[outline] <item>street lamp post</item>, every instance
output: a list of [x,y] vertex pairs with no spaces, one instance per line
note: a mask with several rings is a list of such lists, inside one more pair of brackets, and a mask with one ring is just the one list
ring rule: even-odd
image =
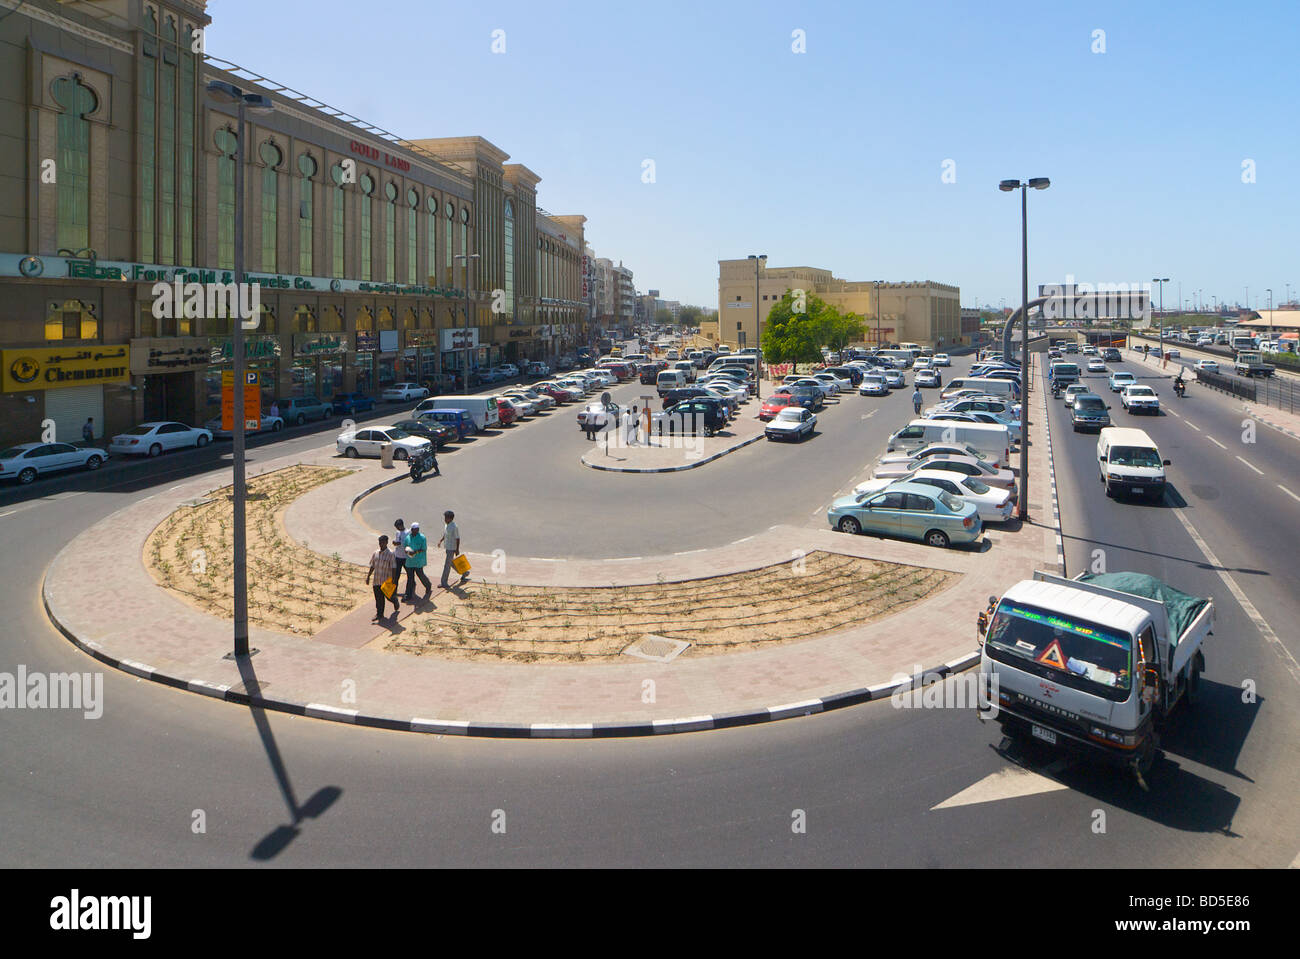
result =
[[1159,284],[1159,311],[1160,315],[1159,328],[1159,345],[1163,357],[1163,284],[1170,282],[1170,278],[1153,278],[1151,282]]
[[1268,295],[1269,327],[1269,339],[1271,344],[1273,337],[1273,328],[1272,305],[1272,293],[1271,288],[1265,290]]
[[1049,178],[1041,177],[1022,182],[1017,179],[1002,180],[998,188],[1005,193],[1019,188],[1022,195],[1022,319],[1021,328],[1022,342],[1020,380],[1022,433],[1021,437],[1020,496],[1018,507],[1018,517],[1024,522],[1028,517],[1029,479],[1028,442],[1029,410],[1029,379],[1028,372],[1030,363],[1029,350],[1027,243],[1027,189],[1046,190],[1050,185]]
[[766,254],[759,255],[749,255],[748,259],[753,260],[755,267],[755,298],[754,302],[756,317],[756,344],[757,348],[756,361],[756,398],[761,401],[762,364],[763,360],[761,342],[761,315],[759,307],[759,288],[760,264],[768,258]]
[[876,324],[877,328],[876,345],[878,351],[881,347],[882,343],[881,336],[881,287],[883,281],[874,281],[876,297]]
[[[249,657],[247,593],[246,498],[246,475],[244,381],[245,377],[244,320],[236,309],[232,329],[233,375],[232,487],[233,519],[233,657]],[[244,282],[244,203],[245,181],[244,161],[247,113],[268,114],[274,109],[273,101],[265,95],[245,92],[231,83],[213,80],[207,86],[208,99],[215,103],[236,105],[238,129],[236,140],[235,171],[234,246],[234,275],[236,284]],[[255,329],[260,321],[259,316],[249,327]]]
[[469,264],[469,260],[478,259],[480,254],[462,254],[453,255],[453,260],[465,260],[465,278],[466,334],[462,357],[462,376],[463,392],[468,394],[468,360],[469,356],[468,333],[471,326],[470,309],[471,311]]

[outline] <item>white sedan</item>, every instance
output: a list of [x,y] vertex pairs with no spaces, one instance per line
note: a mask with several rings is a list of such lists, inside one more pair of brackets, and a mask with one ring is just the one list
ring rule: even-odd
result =
[[122,434],[115,435],[110,442],[109,452],[118,454],[158,456],[165,451],[185,447],[203,447],[212,441],[212,434],[207,428],[194,428],[178,422],[155,421],[141,424]]
[[395,459],[402,460],[430,445],[428,440],[408,433],[404,430],[390,427],[388,428],[362,429],[343,433],[336,439],[336,447],[339,453],[349,458],[355,458],[359,456],[370,456],[379,457],[383,446],[390,443],[394,446],[393,455]]
[[[250,432],[262,432],[266,431],[277,432],[283,429],[284,422],[282,417],[265,413],[261,415],[258,429]],[[222,428],[222,417],[216,417],[204,423],[204,428],[208,430],[216,437],[230,437],[232,433]]]
[[1107,372],[1107,368],[1103,360],[1097,359],[1093,359],[1088,362],[1087,367],[1088,372],[1098,372],[1103,373]]
[[404,383],[397,383],[383,390],[381,394],[381,400],[388,402],[402,402],[427,398],[430,391],[416,383],[406,382]]
[[1160,410],[1160,403],[1158,395],[1151,387],[1142,385],[1129,385],[1122,390],[1121,397],[1121,402],[1124,409],[1131,413],[1145,412],[1159,414]]
[[805,408],[792,406],[781,410],[765,427],[765,435],[768,440],[788,439],[801,441],[815,432],[817,419],[815,414]]
[[505,402],[515,410],[516,418],[519,419],[534,415],[537,411],[537,406],[525,397],[518,394],[503,394],[499,396],[499,400]]
[[1207,372],[1218,373],[1220,369],[1219,365],[1216,361],[1207,359],[1202,359],[1195,362],[1194,369],[1199,372]]
[[944,353],[937,353],[932,360],[932,365],[936,366],[951,367],[951,360],[948,354]]
[[744,403],[748,401],[749,393],[746,388],[725,377],[712,377],[698,381],[697,386],[731,399],[736,403]]
[[33,443],[20,444],[0,451],[0,479],[15,479],[23,485],[33,482],[41,474],[79,468],[95,470],[107,459],[103,451],[95,447],[81,448],[63,443]]
[[854,488],[857,494],[878,492],[897,482],[923,483],[943,490],[975,505],[980,519],[986,523],[1006,522],[1010,519],[1013,509],[1013,496],[1008,488],[991,486],[979,478],[950,470],[922,468],[897,479],[874,479],[865,482]]
[[841,391],[852,389],[852,379],[841,377],[829,372],[820,372],[813,375],[814,378],[826,383],[831,384],[836,388],[832,391],[832,395],[836,395]]

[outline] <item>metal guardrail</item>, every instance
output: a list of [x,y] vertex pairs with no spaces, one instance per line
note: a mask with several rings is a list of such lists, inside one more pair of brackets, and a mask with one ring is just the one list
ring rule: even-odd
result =
[[1257,386],[1254,381],[1244,378],[1206,371],[1198,371],[1196,375],[1196,382],[1213,389],[1253,402],[1257,402]]

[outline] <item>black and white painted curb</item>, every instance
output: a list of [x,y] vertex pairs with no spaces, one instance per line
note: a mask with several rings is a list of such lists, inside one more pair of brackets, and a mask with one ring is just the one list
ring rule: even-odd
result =
[[639,722],[509,724],[415,717],[406,719],[364,714],[360,709],[347,709],[320,703],[299,703],[238,691],[227,685],[169,675],[148,664],[109,655],[98,642],[80,639],[56,617],[43,584],[41,598],[50,621],[75,646],[102,663],[151,682],[241,705],[347,724],[389,730],[489,738],[615,738],[693,732],[745,726],[810,715],[889,698],[896,692],[910,687],[916,689],[978,665],[980,653],[976,652],[898,681],[848,691],[824,697],[748,711]]
[[765,438],[765,433],[752,438],[706,458],[686,465],[674,467],[646,469],[616,467],[587,462],[585,456],[581,461],[583,465],[595,470],[625,473],[669,473],[697,468],[720,458],[730,453],[744,448]]
[[1046,390],[1040,390],[1043,397],[1044,430],[1046,437],[1046,447],[1050,485],[1050,499],[1055,542],[1057,563],[1062,577],[1067,575],[1066,570],[1062,528],[1057,489],[1057,481],[1055,471],[1049,411],[1050,393]]
[[1260,424],[1282,433],[1296,440],[1300,440],[1300,435],[1291,430],[1262,418],[1252,411],[1250,405],[1243,405],[1242,409],[1251,419]]

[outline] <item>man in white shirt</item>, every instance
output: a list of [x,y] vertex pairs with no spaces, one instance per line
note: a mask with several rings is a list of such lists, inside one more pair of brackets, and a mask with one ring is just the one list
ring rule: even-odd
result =
[[[437,544],[444,547],[445,553],[445,560],[440,583],[441,588],[450,589],[448,578],[451,571],[453,561],[460,551],[460,539],[458,527],[454,521],[454,512],[449,510],[444,512],[444,533]],[[461,584],[469,577],[465,575],[460,579]]]

